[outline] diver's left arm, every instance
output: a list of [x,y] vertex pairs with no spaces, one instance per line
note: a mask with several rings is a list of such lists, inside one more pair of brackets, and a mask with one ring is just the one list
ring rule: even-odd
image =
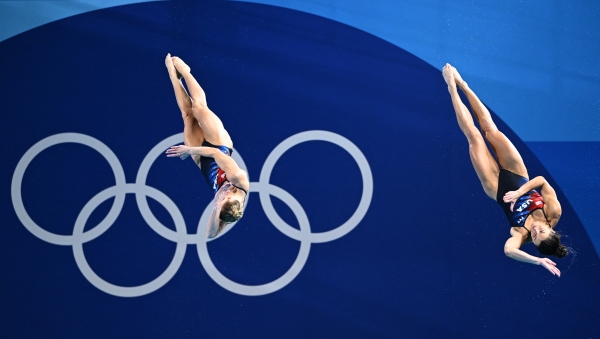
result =
[[183,145],[177,145],[169,148],[166,152],[168,157],[174,157],[178,156],[183,158],[188,155],[198,155],[213,158],[217,164],[225,173],[228,179],[231,183],[248,191],[249,189],[249,181],[246,172],[240,168],[234,160],[217,149],[212,147],[191,147]]
[[516,202],[517,199],[526,193],[536,188],[543,187],[546,182],[545,178],[541,176],[538,176],[524,184],[518,189],[514,191],[510,191],[505,194],[503,198],[504,202],[508,203],[509,202]]
[[562,208],[560,203],[557,198],[555,190],[552,187],[545,179],[541,188],[540,193],[544,199],[545,208],[544,209],[547,218],[552,228],[554,227],[560,218],[562,213]]
[[231,157],[226,155],[219,151],[215,151],[212,156],[215,160],[218,166],[224,171],[226,175],[228,180],[234,185],[243,189],[249,192],[249,182],[248,177],[246,172],[239,167],[235,161]]
[[546,215],[553,228],[560,218],[562,211],[561,206],[557,198],[556,193],[552,186],[547,181],[544,177],[538,176],[528,182],[522,186],[516,191],[507,192],[504,197],[504,202],[515,202],[519,197],[533,189],[538,188],[544,200],[545,207],[544,210]]
[[545,211],[549,220],[554,219],[554,225],[560,217],[562,209],[557,199],[555,190],[552,187],[543,176],[537,176],[523,185],[518,190],[507,192],[503,198],[504,202],[515,202],[520,197],[526,193],[538,187],[546,205]]

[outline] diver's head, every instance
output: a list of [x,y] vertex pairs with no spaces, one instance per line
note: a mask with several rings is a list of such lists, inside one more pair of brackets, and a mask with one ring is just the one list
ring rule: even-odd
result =
[[221,210],[219,216],[220,219],[225,222],[230,223],[234,222],[238,220],[242,217],[243,213],[242,204],[239,200],[233,199],[226,199],[221,206]]
[[551,255],[556,257],[561,258],[567,255],[568,251],[565,246],[560,244],[560,235],[551,228],[546,223],[542,223],[534,222],[532,225],[531,237],[534,244],[540,253],[550,256]]

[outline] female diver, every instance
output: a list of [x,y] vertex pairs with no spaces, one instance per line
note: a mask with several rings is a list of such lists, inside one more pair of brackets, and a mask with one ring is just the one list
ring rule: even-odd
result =
[[[511,226],[510,237],[506,242],[504,248],[505,254],[512,259],[532,264],[541,265],[555,275],[560,276],[560,272],[555,263],[548,258],[537,258],[519,249],[524,243],[532,241],[540,253],[561,258],[567,254],[566,246],[560,244],[560,235],[553,230],[561,215],[561,206],[557,199],[555,191],[543,177],[539,176],[528,181],[528,173],[520,154],[511,142],[495,125],[488,110],[469,87],[454,67],[446,63],[443,69],[442,74],[448,86],[458,123],[468,140],[470,157],[474,168],[488,197],[496,200],[506,214]],[[476,127],[469,111],[458,94],[457,87],[461,89],[466,96],[485,136],[498,160],[497,162],[488,149],[480,131]],[[539,189],[539,194],[535,189]]]
[[[207,227],[207,238],[213,238],[220,234],[228,223],[234,222],[241,218],[246,196],[249,190],[249,181],[246,172],[241,169],[231,157],[233,145],[231,138],[218,117],[208,108],[205,93],[190,72],[190,67],[177,57],[172,57],[168,53],[165,62],[175,93],[177,103],[181,111],[184,124],[184,145],[172,146],[166,152],[168,157],[179,157],[183,159],[190,156],[199,167],[207,182],[215,194],[214,205]],[[182,76],[189,90],[190,96],[186,91],[181,81]]]

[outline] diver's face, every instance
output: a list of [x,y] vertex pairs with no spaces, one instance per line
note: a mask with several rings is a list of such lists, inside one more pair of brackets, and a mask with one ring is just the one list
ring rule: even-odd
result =
[[536,222],[532,223],[532,229],[531,234],[533,243],[537,246],[543,241],[547,239],[551,234],[555,233],[547,224],[539,222]]

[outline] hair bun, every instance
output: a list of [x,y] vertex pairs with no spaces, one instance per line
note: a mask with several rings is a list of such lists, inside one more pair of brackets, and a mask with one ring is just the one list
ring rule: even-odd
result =
[[556,257],[561,258],[565,257],[568,253],[568,252],[567,248],[563,245],[560,245],[557,249],[555,255]]

